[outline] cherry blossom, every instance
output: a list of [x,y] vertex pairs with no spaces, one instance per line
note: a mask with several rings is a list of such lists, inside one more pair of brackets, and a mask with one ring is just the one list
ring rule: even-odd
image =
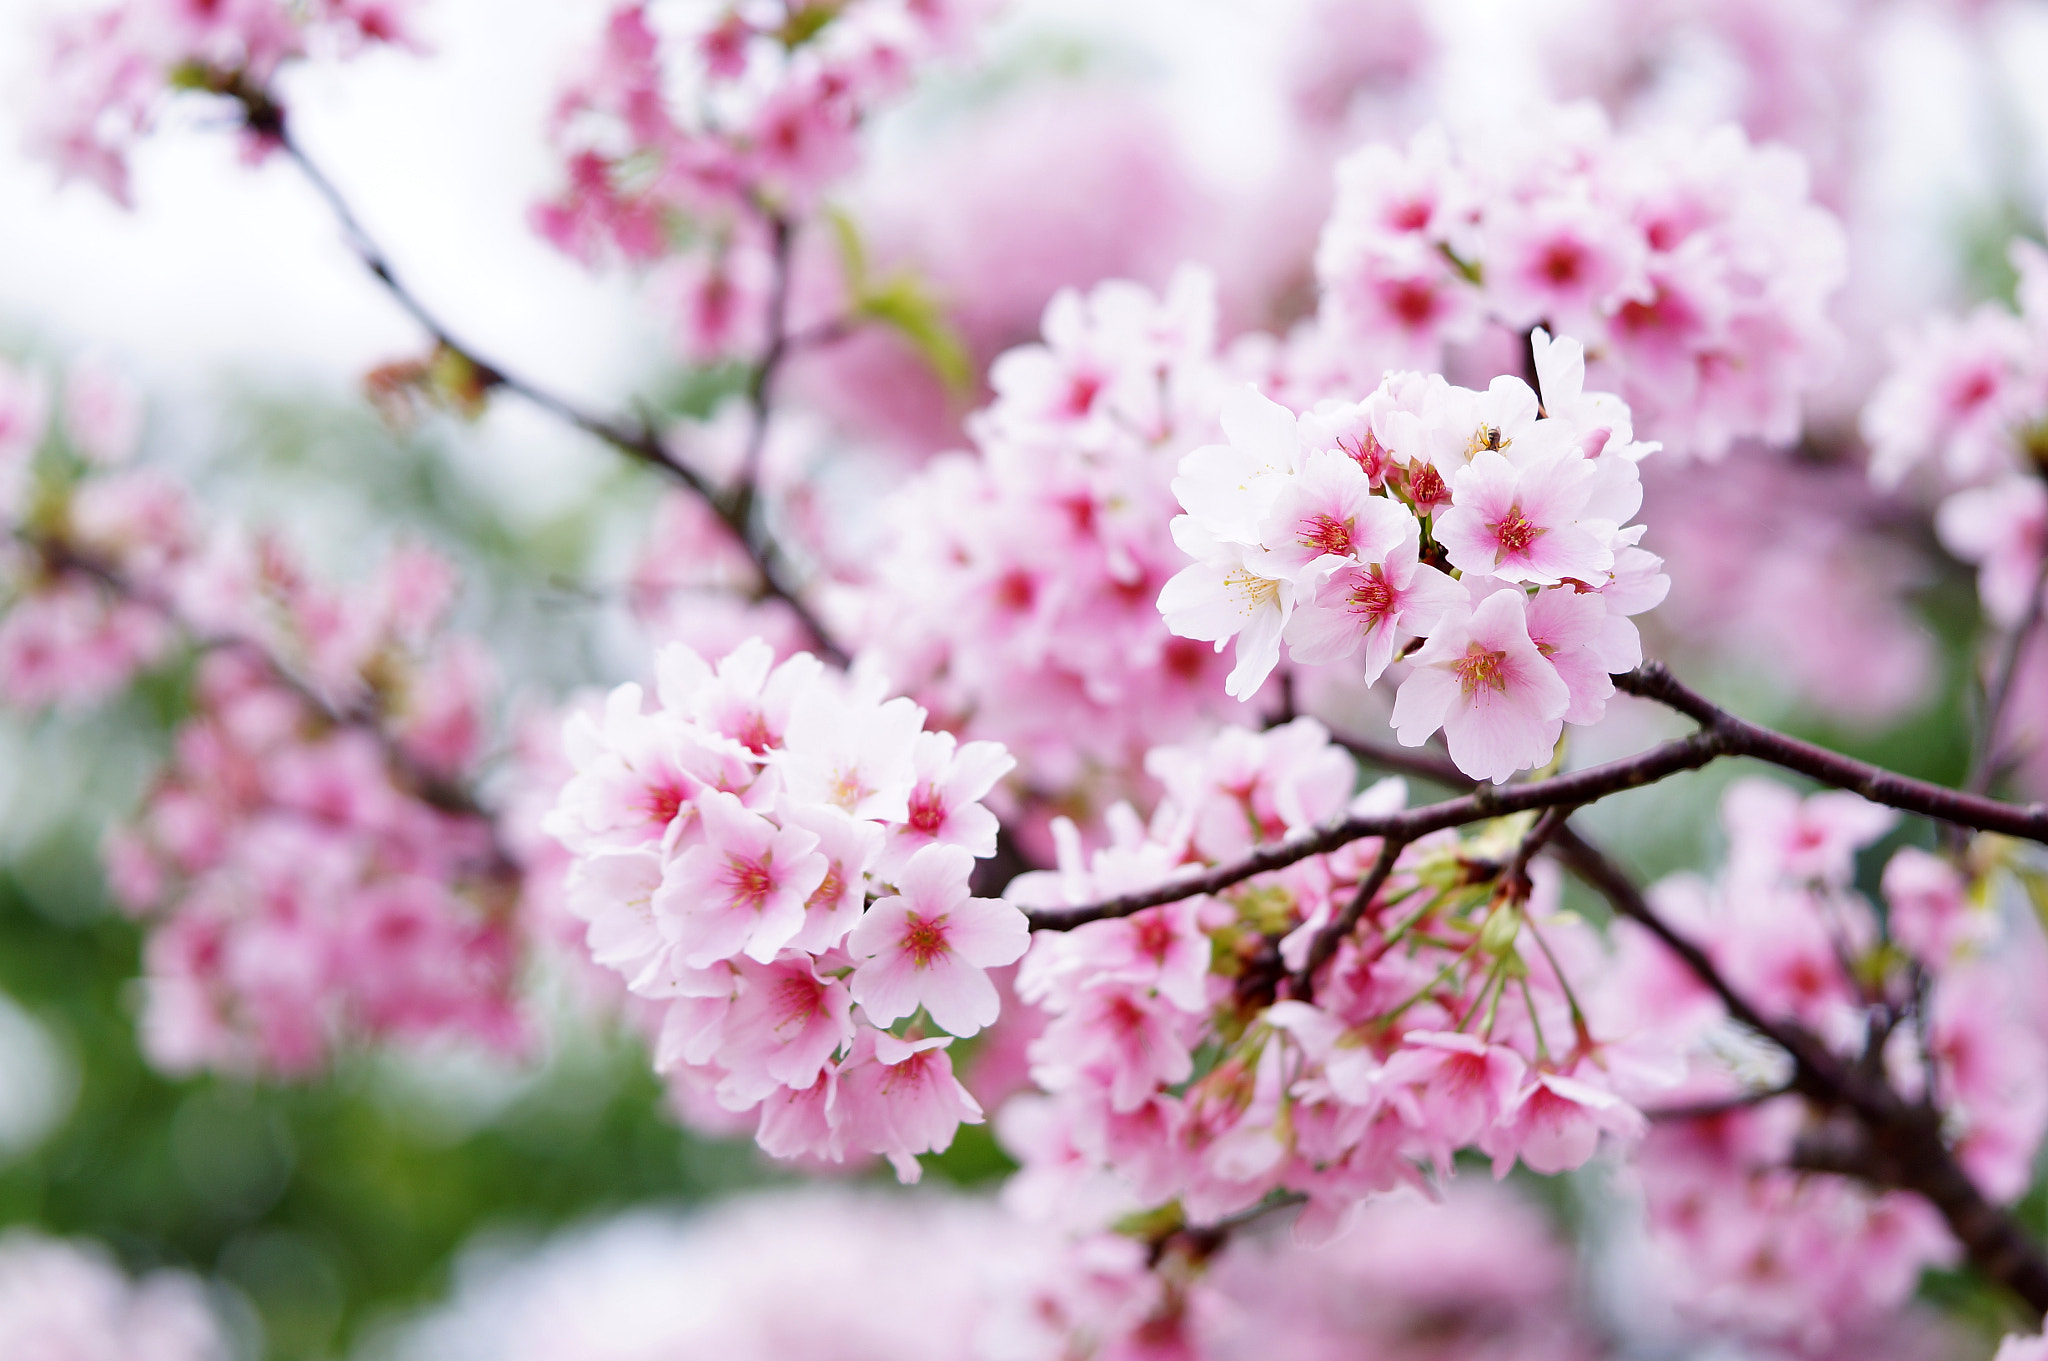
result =
[[1413,670],[1397,694],[1392,721],[1403,745],[1419,746],[1441,727],[1460,770],[1502,783],[1517,771],[1547,762],[1571,703],[1570,689],[1530,639],[1524,597],[1512,590],[1492,593],[1473,610],[1449,612],[1413,659]]
[[1589,345],[1610,383],[1673,452],[1718,458],[1741,436],[1788,444],[1799,431],[1799,397],[1826,376],[1837,339],[1823,306],[1844,273],[1841,233],[1832,218],[1809,202],[1803,169],[1783,148],[1753,146],[1731,125],[1703,132],[1616,133],[1596,109],[1581,103],[1488,120],[1454,138],[1432,127],[1400,152],[1379,145],[1359,150],[1339,168],[1337,200],[1315,257],[1324,303],[1316,323],[1342,339],[1355,385],[1390,367],[1442,368],[1447,347],[1477,340],[1488,325],[1524,331],[1539,322],[1568,329]]
[[684,964],[699,968],[741,952],[765,964],[804,927],[806,902],[822,885],[829,864],[815,852],[817,837],[801,827],[778,827],[747,811],[733,794],[710,789],[696,799],[703,840],[682,853],[665,873],[652,905],[672,934]]
[[[804,653],[780,660],[756,638],[712,663],[681,643],[661,650],[654,696],[632,683],[613,690],[598,719],[572,714],[564,735],[571,770],[544,825],[570,852],[568,907],[587,922],[587,951],[651,1012],[657,1060],[685,1108],[754,1115],[760,1145],[779,1156],[832,1160],[882,1153],[907,1181],[918,1177],[917,1154],[946,1148],[958,1123],[983,1117],[950,1068],[949,1036],[972,1036],[997,1018],[1001,1000],[986,971],[1016,961],[1028,944],[1024,919],[1014,906],[969,895],[975,857],[994,853],[994,818],[979,804],[1013,764],[999,745],[923,731],[924,711],[906,697],[888,697],[872,676],[838,674]],[[947,1035],[884,1029],[920,1012]]]
[[41,1238],[17,1229],[0,1241],[0,1348],[20,1357],[83,1358],[121,1358],[125,1361],[226,1361],[231,1354],[228,1334],[212,1311],[199,1281],[181,1273],[160,1271],[132,1281],[99,1248]]

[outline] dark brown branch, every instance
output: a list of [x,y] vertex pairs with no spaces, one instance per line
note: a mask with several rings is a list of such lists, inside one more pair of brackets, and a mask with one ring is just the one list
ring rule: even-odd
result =
[[1658,702],[1692,718],[1717,738],[1722,754],[1752,757],[1808,776],[1824,784],[1854,792],[1874,802],[1962,827],[1997,832],[2048,845],[2048,804],[2015,805],[1899,775],[1760,726],[1728,713],[1676,680],[1660,662],[1648,662],[1635,671],[1614,676],[1617,689]]
[[1652,1108],[1644,1111],[1646,1117],[1655,1122],[1675,1122],[1710,1119],[1748,1109],[1793,1093],[1791,1086],[1781,1085],[1738,1094],[1721,1099]]
[[1568,826],[1555,837],[1555,846],[1572,870],[1607,898],[1617,915],[1636,921],[1676,954],[1723,1003],[1732,1017],[1784,1049],[1795,1063],[1789,1089],[1823,1109],[1850,1117],[1825,1139],[1800,1149],[1800,1167],[1854,1176],[1872,1184],[1916,1193],[1934,1205],[1978,1272],[2010,1289],[2038,1315],[2048,1314],[2048,1259],[2007,1213],[1991,1202],[1965,1173],[1942,1138],[1940,1112],[1924,1101],[1907,1102],[1878,1074],[1841,1059],[1798,1025],[1769,1022],[1726,981],[1703,951],[1662,921],[1627,875]]
[[1384,843],[1377,859],[1342,913],[1322,929],[1313,940],[1308,955],[1293,981],[1293,994],[1305,1001],[1313,998],[1314,977],[1335,953],[1342,941],[1354,931],[1375,898],[1385,886],[1407,841],[1389,837]]
[[[326,202],[362,263],[396,301],[439,344],[468,360],[477,370],[484,387],[508,390],[631,458],[658,469],[677,480],[709,504],[752,560],[767,595],[783,602],[816,641],[822,655],[843,666],[850,657],[800,595],[785,553],[756,527],[753,476],[766,426],[764,411],[776,372],[788,349],[783,321],[776,320],[776,340],[750,380],[750,398],[757,407],[756,431],[751,442],[745,473],[734,492],[724,493],[667,448],[655,430],[642,422],[626,423],[592,414],[536,383],[480,356],[476,349],[461,341],[398,277],[387,256],[364,227],[342,193],[297,142],[281,109],[264,105],[265,131]],[[778,262],[774,308],[777,319],[786,312],[787,224],[777,219]],[[244,101],[253,124],[258,109]]]
[[194,650],[233,652],[260,668],[275,685],[289,692],[329,726],[363,731],[377,742],[395,782],[426,804],[442,812],[478,818],[490,825],[492,851],[484,870],[495,878],[516,878],[520,873],[517,858],[504,846],[495,818],[465,785],[450,780],[420,763],[395,741],[385,726],[387,716],[372,705],[340,705],[296,672],[258,639],[239,633],[202,633],[195,629],[169,598],[131,579],[112,564],[85,553],[66,541],[16,530],[15,539],[38,558],[45,572],[82,578],[119,597],[149,609],[183,632]]
[[1584,804],[1706,765],[1724,752],[1717,734],[1705,731],[1662,745],[1628,759],[1523,784],[1481,787],[1462,797],[1395,813],[1347,816],[1308,833],[1255,850],[1243,859],[1154,888],[1078,907],[1040,910],[1029,915],[1034,930],[1064,930],[1097,919],[1126,916],[1149,907],[1219,890],[1370,836],[1411,841],[1433,832],[1530,809]]
[[2027,643],[2042,623],[2044,606],[2048,606],[2048,554],[2044,554],[2043,562],[2036,578],[2026,612],[2006,637],[1990,686],[1986,690],[1984,709],[1978,727],[1976,748],[1964,790],[1981,795],[1988,790],[1998,771],[2000,727],[2022,665]]

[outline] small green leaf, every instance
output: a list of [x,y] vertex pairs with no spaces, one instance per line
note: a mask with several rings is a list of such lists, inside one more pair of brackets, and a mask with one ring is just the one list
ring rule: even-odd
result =
[[855,313],[891,327],[908,340],[943,383],[955,393],[968,390],[973,380],[972,366],[965,347],[939,307],[915,279],[899,274],[857,296]]

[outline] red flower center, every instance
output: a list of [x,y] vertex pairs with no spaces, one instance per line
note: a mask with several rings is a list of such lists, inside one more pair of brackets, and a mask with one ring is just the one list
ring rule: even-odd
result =
[[1325,513],[1318,513],[1307,518],[1301,523],[1298,533],[1299,542],[1324,554],[1350,556],[1353,550],[1353,523],[1349,520],[1339,520]]
[[907,921],[902,938],[902,946],[911,956],[914,968],[921,969],[929,967],[933,961],[948,953],[946,930],[947,917],[942,915],[932,919],[911,915]]
[[1545,529],[1532,523],[1522,512],[1519,505],[1514,505],[1493,528],[1503,554],[1517,554],[1525,552],[1534,541],[1545,533]]

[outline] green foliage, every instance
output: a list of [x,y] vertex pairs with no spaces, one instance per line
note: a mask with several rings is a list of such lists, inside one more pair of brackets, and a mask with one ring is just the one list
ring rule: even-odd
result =
[[[14,877],[0,877],[0,986],[57,1036],[80,1070],[72,1112],[41,1148],[0,1170],[0,1223],[103,1238],[133,1266],[172,1264],[218,1274],[248,1296],[277,1359],[332,1355],[378,1315],[441,1294],[453,1252],[480,1229],[533,1234],[592,1215],[650,1201],[688,1202],[768,1178],[750,1145],[717,1143],[688,1136],[670,1120],[644,1050],[617,1037],[583,1031],[530,1072],[498,1075],[510,1094],[477,1118],[442,1111],[385,1063],[356,1058],[323,1080],[295,1085],[161,1076],[138,1053],[133,1015],[140,932],[122,917],[37,902]],[[1001,1155],[968,1139],[950,1157],[962,1180],[987,1176]]]
[[908,342],[952,393],[968,392],[975,380],[972,365],[963,342],[946,318],[940,305],[915,275],[900,271],[878,278],[873,275],[856,227],[846,215],[834,212],[828,219],[836,235],[853,318],[878,323],[895,331]]

